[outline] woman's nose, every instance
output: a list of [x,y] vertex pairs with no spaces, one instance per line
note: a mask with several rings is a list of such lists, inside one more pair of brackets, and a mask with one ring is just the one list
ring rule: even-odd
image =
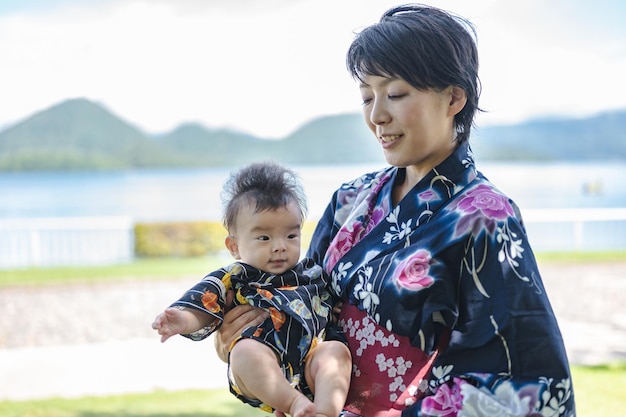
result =
[[374,100],[370,110],[369,119],[372,124],[377,125],[384,125],[390,121],[390,114],[387,109],[383,101],[378,100]]

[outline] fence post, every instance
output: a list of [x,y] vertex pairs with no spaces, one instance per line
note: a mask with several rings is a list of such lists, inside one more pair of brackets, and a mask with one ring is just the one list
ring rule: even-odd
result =
[[30,249],[30,253],[28,257],[32,266],[40,266],[42,258],[41,255],[41,230],[34,227],[32,227],[27,235],[27,243],[29,243]]

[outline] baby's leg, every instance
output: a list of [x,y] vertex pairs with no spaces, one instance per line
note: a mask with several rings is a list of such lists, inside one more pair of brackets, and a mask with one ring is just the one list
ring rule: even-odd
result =
[[258,399],[264,403],[284,413],[288,413],[293,417],[315,417],[315,406],[307,397],[292,387],[285,377],[278,363],[277,356],[270,348],[255,340],[243,338],[237,342],[230,353],[230,368],[235,381],[245,396]]
[[346,345],[338,341],[323,341],[314,348],[305,366],[305,374],[306,380],[314,395],[314,401],[317,417],[337,417],[344,407],[350,383],[352,363],[350,351]]

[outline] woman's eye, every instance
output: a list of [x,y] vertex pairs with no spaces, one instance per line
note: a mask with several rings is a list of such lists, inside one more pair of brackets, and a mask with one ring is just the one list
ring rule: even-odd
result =
[[402,98],[406,96],[406,94],[389,94],[388,97],[391,100],[397,100]]
[[362,101],[362,105],[366,105],[370,103],[373,100],[370,98],[363,98]]

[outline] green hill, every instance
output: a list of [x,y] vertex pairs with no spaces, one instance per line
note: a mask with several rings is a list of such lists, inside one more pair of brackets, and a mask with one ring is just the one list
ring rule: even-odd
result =
[[186,156],[189,166],[216,166],[240,164],[263,159],[269,159],[292,164],[312,164],[359,163],[378,160],[382,162],[383,158],[377,143],[361,121],[361,115],[350,114],[320,118],[306,124],[289,136],[281,140],[265,140],[230,130],[212,130],[197,124],[186,124],[166,135],[159,140],[160,145],[174,153]]
[[[360,114],[345,114],[321,117],[313,120],[282,140],[266,140],[228,129],[210,129],[199,124],[185,124],[157,138],[147,134],[100,105],[81,98],[65,101],[35,114],[27,119],[0,132],[0,171],[38,170],[99,169],[229,166],[265,159],[292,164],[341,164],[375,162],[384,162],[380,147],[366,127]],[[626,160],[626,110],[597,115],[589,118],[571,119],[560,118],[539,120],[513,125],[486,126],[474,130],[471,142],[478,159],[489,160]]]
[[572,161],[595,160],[626,160],[626,110],[604,113],[586,118],[551,118],[532,120],[521,124],[500,126],[486,126],[475,130],[472,135],[473,150],[479,158],[494,160],[543,160],[554,161],[563,160]]
[[158,140],[158,144],[173,154],[185,159],[187,166],[227,166],[255,160],[262,154],[264,159],[270,158],[270,146],[265,146],[267,141],[257,139],[250,135],[224,129],[214,130],[206,128],[198,124],[184,124]]
[[342,114],[318,118],[308,123],[284,139],[279,151],[280,159],[290,163],[311,164],[347,164],[379,161],[384,162],[384,158],[378,143],[363,121],[363,116],[359,114]]
[[0,170],[19,170],[106,169],[132,167],[145,167],[163,164],[171,158],[164,149],[160,149],[154,142],[138,129],[107,111],[103,107],[84,99],[72,99],[36,114],[24,121],[0,133]]

